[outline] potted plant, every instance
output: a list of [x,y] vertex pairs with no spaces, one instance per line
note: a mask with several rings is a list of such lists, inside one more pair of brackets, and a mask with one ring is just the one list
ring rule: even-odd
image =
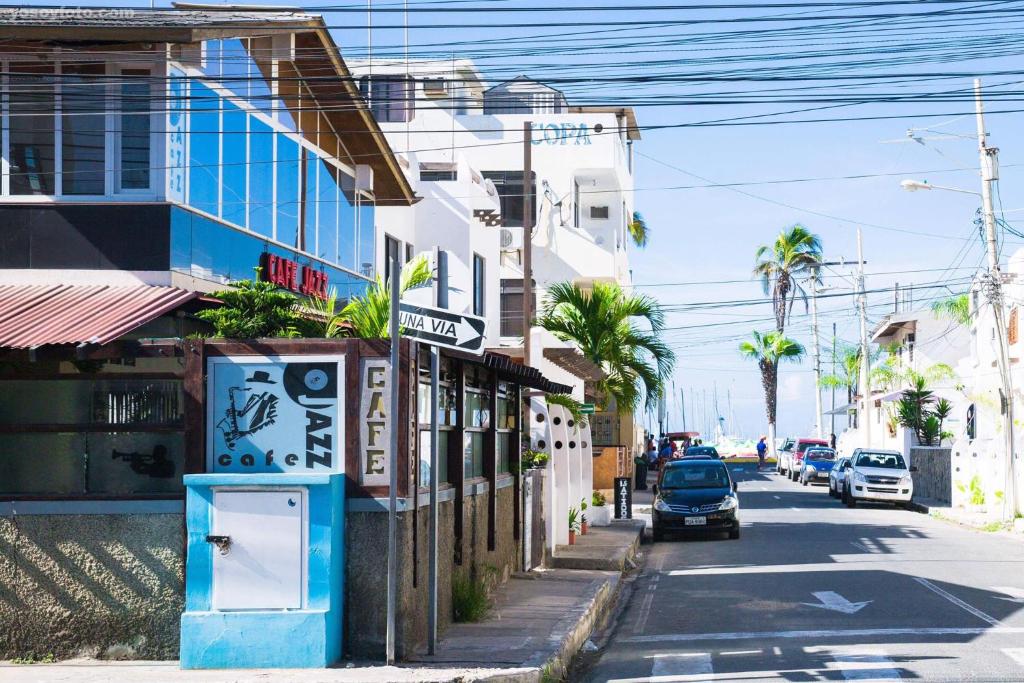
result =
[[589,509],[590,509],[589,522],[594,526],[607,526],[610,524],[612,511],[611,506],[607,505],[606,498],[602,492],[597,490],[593,491]]
[[580,513],[580,531],[581,535],[586,535],[588,532],[588,521],[586,516],[583,512],[588,508],[587,503],[585,499],[581,499]]
[[547,464],[549,457],[548,453],[531,449],[527,449],[523,451],[521,458],[522,469],[543,469]]
[[579,528],[579,510],[575,507],[570,507],[568,515],[569,533],[569,545],[574,545],[576,540],[576,534]]

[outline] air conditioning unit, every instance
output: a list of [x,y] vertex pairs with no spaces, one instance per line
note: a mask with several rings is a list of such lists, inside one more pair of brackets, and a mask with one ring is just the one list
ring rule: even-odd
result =
[[502,251],[517,251],[523,247],[523,228],[501,228],[500,233],[500,247]]
[[424,94],[428,96],[447,96],[449,93],[449,89],[447,80],[443,78],[427,78],[423,80]]

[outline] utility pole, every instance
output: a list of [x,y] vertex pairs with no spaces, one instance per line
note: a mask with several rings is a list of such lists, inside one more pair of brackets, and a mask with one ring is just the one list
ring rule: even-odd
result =
[[531,349],[530,336],[532,324],[533,283],[532,274],[532,233],[534,222],[532,171],[532,122],[526,120],[524,124],[523,165],[523,191],[524,195],[523,204],[524,208],[523,223],[523,257],[522,261],[523,275],[523,365],[531,367]]
[[[836,347],[837,327],[836,322],[833,322],[832,349],[832,354],[831,373],[832,377],[836,377]],[[833,382],[831,390],[831,434],[835,434],[835,422],[836,418],[835,411],[836,407],[835,402],[835,386]]]
[[820,349],[817,307],[817,287],[819,279],[819,272],[817,267],[812,267],[811,276],[811,301],[814,379],[815,385],[815,432],[818,439],[822,439],[822,403],[820,387],[821,377]]
[[863,254],[861,230],[858,226],[857,233],[858,267],[859,308],[860,316],[861,350],[862,357],[860,386],[864,402],[864,409],[861,414],[864,438],[863,447],[871,448],[871,425],[870,418],[872,401],[870,383],[870,362],[869,343],[867,331],[866,298]]
[[1001,382],[1001,406],[1006,457],[1005,474],[1004,517],[1011,519],[1015,516],[1017,499],[1013,423],[1013,397],[1007,346],[1007,331],[1002,298],[1002,279],[997,248],[996,226],[992,196],[992,183],[998,179],[998,148],[987,146],[980,79],[974,79],[978,144],[982,184],[982,207],[988,259],[988,272],[983,285],[983,290],[992,307],[998,345],[997,363]]
[[687,426],[685,404],[685,396],[684,394],[685,390],[681,388],[680,391],[681,411],[682,423],[682,431],[687,431]]

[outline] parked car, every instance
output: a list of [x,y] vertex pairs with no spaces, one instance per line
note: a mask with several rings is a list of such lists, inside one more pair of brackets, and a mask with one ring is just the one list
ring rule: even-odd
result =
[[777,452],[776,471],[779,474],[786,474],[791,467],[792,453],[796,445],[796,440],[791,438],[787,438]]
[[858,502],[882,502],[893,503],[900,507],[909,508],[913,493],[912,472],[917,469],[908,467],[901,453],[897,451],[856,449],[850,457],[851,465],[846,471],[842,491],[842,500],[849,507],[855,507]]
[[686,448],[684,457],[705,455],[703,456],[709,456],[715,459],[720,459],[720,456],[715,448],[710,446],[693,446]]
[[829,443],[827,440],[815,439],[799,439],[793,451],[788,476],[793,481],[797,481],[799,477],[805,452],[809,447],[829,447]]
[[847,455],[838,458],[829,473],[829,479],[828,483],[829,487],[829,496],[836,498],[840,496],[843,486],[845,475],[851,465],[850,459]]
[[812,483],[826,483],[836,460],[836,454],[833,449],[824,447],[812,447],[805,450],[799,477],[799,481],[805,486]]
[[739,539],[740,532],[738,487],[723,462],[705,457],[666,461],[653,491],[655,496],[652,514],[652,531],[654,541],[662,541],[668,532],[727,532],[730,539]]

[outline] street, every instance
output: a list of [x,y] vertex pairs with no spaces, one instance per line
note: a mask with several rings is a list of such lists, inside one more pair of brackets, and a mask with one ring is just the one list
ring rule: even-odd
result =
[[673,539],[648,546],[644,565],[596,663],[576,680],[605,682],[920,680],[925,681],[1024,681],[1024,542],[1001,535],[969,530],[913,512],[869,504],[849,510],[828,496],[825,487],[802,487],[768,471],[738,473],[742,527],[741,539]]

